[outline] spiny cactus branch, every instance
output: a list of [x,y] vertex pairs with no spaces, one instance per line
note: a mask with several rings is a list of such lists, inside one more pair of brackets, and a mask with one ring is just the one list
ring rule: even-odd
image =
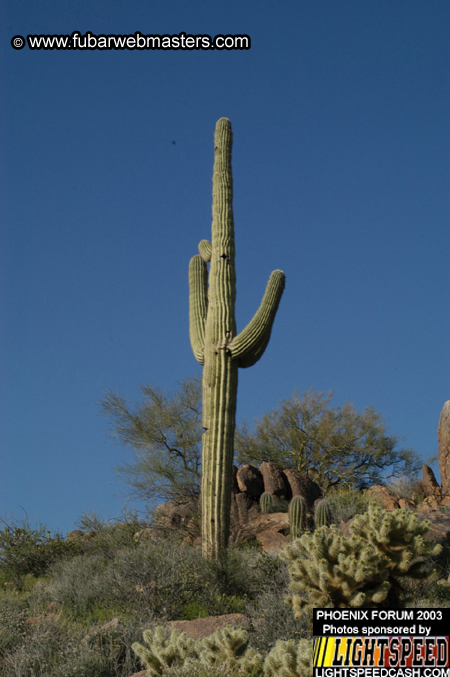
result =
[[199,252],[202,258],[205,262],[209,262],[211,260],[211,256],[212,248],[211,244],[208,240],[204,239],[202,240],[201,240],[198,246]]
[[208,304],[207,289],[207,265],[201,256],[197,255],[191,258],[189,269],[189,285],[190,289],[189,308],[189,321],[191,346],[196,359],[200,364],[204,364],[204,344],[205,324],[207,313]]
[[228,347],[231,353],[232,358],[238,360],[239,367],[246,368],[254,365],[260,358],[264,352],[270,338],[272,327],[275,317],[285,286],[285,275],[281,270],[275,270],[270,276],[265,293],[259,308],[250,322],[230,343]]

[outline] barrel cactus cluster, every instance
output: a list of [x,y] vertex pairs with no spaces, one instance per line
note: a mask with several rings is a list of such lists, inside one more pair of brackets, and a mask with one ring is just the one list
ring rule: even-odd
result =
[[215,153],[213,178],[212,241],[202,240],[199,244],[199,254],[192,257],[189,268],[189,314],[191,346],[195,357],[203,367],[202,392],[202,478],[201,489],[202,511],[202,552],[204,557],[217,559],[227,548],[230,529],[231,490],[238,369],[252,366],[260,359],[269,341],[274,320],[285,285],[285,274],[280,270],[275,270],[270,276],[261,305],[250,322],[241,332],[237,333],[235,317],[235,304],[236,290],[232,171],[231,164],[232,132],[230,120],[221,117],[216,126],[214,143]]
[[[303,497],[299,495],[293,497],[289,504],[289,515],[290,533],[293,538],[298,538],[305,530],[308,522],[307,517],[307,506]],[[314,527],[319,528],[323,526],[330,526],[332,519],[331,505],[328,500],[323,498],[315,502],[314,517]]]

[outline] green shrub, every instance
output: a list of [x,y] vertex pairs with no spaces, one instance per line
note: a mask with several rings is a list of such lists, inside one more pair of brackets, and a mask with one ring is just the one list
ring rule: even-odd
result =
[[239,550],[246,552],[250,551],[251,552],[262,552],[262,546],[260,541],[255,537],[247,541],[243,542],[238,545]]
[[344,488],[339,488],[327,494],[331,510],[331,523],[338,524],[347,522],[358,514],[366,512],[372,499],[361,491]]
[[117,551],[124,548],[133,548],[137,545],[133,538],[135,533],[149,526],[149,523],[138,519],[136,512],[131,511],[123,516],[125,521],[113,520],[107,521],[99,517],[96,512],[90,513],[84,513],[80,519],[76,523],[77,527],[85,532],[94,532],[94,536],[83,544],[83,552],[95,555],[100,555],[108,559],[113,559]]
[[424,489],[422,481],[420,481],[414,476],[407,476],[407,475],[391,479],[387,484],[388,489],[393,492],[396,497],[411,500],[417,499],[419,501],[423,500],[424,494]]
[[180,617],[180,620],[195,620],[201,618],[208,617],[209,613],[207,609],[201,604],[197,601],[193,600],[193,601],[186,604]]
[[4,522],[5,526],[0,532],[0,571],[3,579],[12,578],[18,589],[22,589],[26,575],[43,576],[54,563],[71,558],[82,551],[82,544],[73,541],[65,542],[61,534],[57,533],[52,537],[43,524],[38,530],[31,529],[26,519],[20,527],[16,525]]
[[19,615],[16,610],[6,608],[2,600],[0,604],[0,674],[4,677],[35,677],[39,676],[52,677],[128,677],[140,668],[139,661],[131,650],[131,643],[138,634],[139,629],[134,619],[127,621],[115,628],[101,628],[97,627],[86,629],[81,626],[67,625],[56,618],[43,616],[28,624],[24,607]]

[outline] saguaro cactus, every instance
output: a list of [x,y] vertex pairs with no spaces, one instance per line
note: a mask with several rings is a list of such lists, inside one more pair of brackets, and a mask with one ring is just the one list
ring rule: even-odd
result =
[[[235,313],[236,280],[234,262],[235,254],[232,200],[233,196],[231,162],[232,135],[231,124],[227,118],[221,118],[217,123],[215,133],[215,157],[213,177],[212,241],[202,240],[199,245],[199,254],[191,259],[189,270],[190,298],[190,339],[195,358],[203,366],[202,425],[204,429],[202,440],[202,480],[201,489],[202,511],[202,552],[204,557],[217,558],[225,549],[228,543],[230,519],[231,489],[238,367],[249,367],[256,363],[263,353],[269,341],[272,326],[285,284],[285,274],[278,269],[271,274],[261,305],[248,325],[237,335]],[[210,263],[208,288],[207,262]]]

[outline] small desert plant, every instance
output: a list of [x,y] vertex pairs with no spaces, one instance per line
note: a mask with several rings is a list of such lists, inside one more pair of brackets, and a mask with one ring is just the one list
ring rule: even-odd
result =
[[328,496],[328,500],[330,504],[331,512],[331,523],[339,524],[342,522],[346,523],[356,515],[366,512],[372,499],[360,490],[353,490],[345,487],[334,489]]
[[289,579],[286,570],[286,582],[282,585],[278,584],[270,588],[264,588],[255,600],[247,604],[245,612],[251,619],[251,625],[248,630],[250,638],[250,646],[263,653],[273,648],[277,641],[293,639],[298,641],[303,637],[309,636],[310,629],[309,618],[296,619],[286,603],[285,598],[289,593]]
[[388,489],[398,498],[402,498],[411,500],[418,499],[423,500],[424,489],[423,488],[423,483],[414,476],[409,476],[405,475],[390,480],[387,485]]
[[189,609],[189,605],[195,601],[210,615],[243,611],[246,598],[253,598],[257,593],[260,584],[252,565],[256,556],[250,551],[229,548],[225,556],[215,561],[204,561],[199,550],[195,548],[181,548],[177,539],[161,541],[117,550],[112,558],[85,554],[67,562],[57,563],[52,570],[52,579],[49,585],[51,600],[63,607],[65,616],[70,616],[73,620],[91,615],[97,607],[120,610],[125,613],[133,613],[141,617],[150,612],[168,620],[180,618]]

